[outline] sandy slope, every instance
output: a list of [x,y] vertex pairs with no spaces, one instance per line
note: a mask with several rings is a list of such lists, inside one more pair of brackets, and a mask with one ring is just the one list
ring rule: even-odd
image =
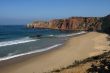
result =
[[38,56],[33,56],[35,57],[29,58],[29,59],[22,62],[21,62],[3,67],[0,68],[0,73],[39,73],[51,71],[51,70],[56,69],[67,66],[67,65],[72,64],[74,60],[78,60],[86,58],[90,56],[96,55],[101,53],[105,51],[102,50],[107,50],[109,49],[108,45],[105,44],[108,44],[106,39],[104,39],[108,36],[105,34],[95,32],[91,32],[89,33],[75,37],[69,39],[64,45],[64,46],[51,51],[45,53]]

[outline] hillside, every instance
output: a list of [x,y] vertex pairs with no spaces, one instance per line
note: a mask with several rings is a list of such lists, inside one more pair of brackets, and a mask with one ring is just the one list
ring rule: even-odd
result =
[[102,22],[101,22],[99,17],[70,17],[72,18],[62,19],[57,19],[49,20],[48,22],[42,21],[36,21],[31,23],[26,26],[29,28],[47,28],[52,29],[67,30],[76,30],[74,31],[81,30],[86,30],[93,31],[94,29],[94,31],[98,30],[102,30],[101,29]]
[[66,30],[72,30],[77,31],[81,30],[90,31],[102,31],[108,33],[110,32],[110,15],[108,15],[104,17],[72,17],[64,19],[54,19],[47,21],[35,21],[29,24],[27,24],[27,27],[30,28],[46,28],[51,29]]

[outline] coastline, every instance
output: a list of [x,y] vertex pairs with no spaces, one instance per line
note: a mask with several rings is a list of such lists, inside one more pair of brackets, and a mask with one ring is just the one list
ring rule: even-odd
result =
[[53,47],[54,48],[49,48],[45,50],[46,49],[44,49],[33,51],[26,53],[13,56],[12,57],[4,58],[0,61],[0,67],[4,67],[8,65],[10,65],[24,61],[30,59],[32,57],[34,57],[47,53],[56,49],[63,46],[63,44],[59,44]]
[[[8,60],[21,57],[24,56],[32,55],[33,54],[40,53],[51,50],[52,49],[59,47],[65,43],[66,41],[64,43],[56,44],[52,46],[48,47],[44,49],[36,50],[25,53],[20,54],[12,56],[1,58],[0,57],[0,62],[7,60]],[[86,33],[88,32],[82,31],[81,32],[73,33],[68,35],[64,35],[56,36],[54,37],[73,37],[81,35]],[[31,40],[34,41],[36,40]],[[52,35],[52,37],[53,37],[53,36]]]
[[[91,33],[87,33],[87,34],[75,37],[71,37],[64,45],[64,46],[59,47],[55,49],[54,49],[41,53],[38,55],[32,54],[34,55],[29,55],[31,56],[26,58],[28,59],[23,59],[25,58],[21,59],[24,61],[16,63],[8,65],[9,66],[1,66],[0,68],[0,72],[5,73],[21,73],[19,72],[28,73],[34,73],[32,72],[39,73],[46,72],[50,71],[54,69],[58,69],[59,68],[64,67],[70,64],[75,60],[80,60],[96,54],[93,54],[96,49],[93,49],[95,44],[97,43],[94,44],[94,41],[97,40],[93,38],[96,38],[98,36],[101,38],[105,38],[106,36],[106,34],[99,33],[95,32],[89,32]],[[17,60],[15,59],[14,59],[15,61]],[[98,53],[99,54],[102,52]],[[96,51],[95,53],[97,53]],[[8,62],[10,62],[9,60]],[[103,37],[100,37],[101,36]]]

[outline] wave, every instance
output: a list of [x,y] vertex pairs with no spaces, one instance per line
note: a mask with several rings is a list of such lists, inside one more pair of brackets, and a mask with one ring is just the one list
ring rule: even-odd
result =
[[69,37],[78,35],[86,33],[85,31],[81,31],[81,32],[74,33],[66,35],[65,36],[63,35],[65,37]]
[[16,55],[10,56],[10,55],[9,53],[9,57],[0,58],[0,61],[2,61],[14,58],[23,56],[36,53],[43,52],[49,50],[53,48],[55,48],[62,45],[63,44],[55,44],[55,45],[48,47],[47,48],[38,50],[25,53]]
[[19,39],[15,40],[7,41],[0,42],[0,47],[11,45],[13,45],[17,44],[30,42],[38,40],[39,39],[34,39],[27,37]]
[[49,35],[49,37],[69,37],[78,35],[86,33],[85,31],[82,31],[80,32],[68,34],[56,35]]

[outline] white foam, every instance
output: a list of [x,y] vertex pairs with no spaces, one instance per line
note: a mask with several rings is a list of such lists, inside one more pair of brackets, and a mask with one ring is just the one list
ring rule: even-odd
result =
[[48,36],[53,37],[55,35],[50,35]]
[[40,50],[33,51],[26,53],[15,55],[7,57],[1,58],[0,57],[0,61],[2,61],[14,58],[26,55],[37,53],[46,51],[59,46],[63,44],[57,44],[52,46],[51,46],[44,49],[40,49]]
[[87,33],[84,31],[79,32],[70,34],[68,34],[58,35],[55,37],[69,37],[82,34]]
[[0,42],[0,47],[11,45],[13,45],[17,44],[30,42],[38,40],[39,39],[32,39],[28,37],[24,37],[26,38],[16,39],[18,40],[6,41]]
[[[9,57],[0,58],[0,61],[3,61],[4,60],[12,59],[12,58],[20,57],[20,56],[29,55],[29,54],[38,53],[38,52],[43,52],[59,46],[63,44],[58,44],[48,47],[44,49],[36,50],[36,51],[32,51],[27,53],[19,54],[18,55],[13,55],[13,56],[11,56],[9,55]],[[13,44],[26,43],[26,42],[36,41],[35,39],[29,39],[29,38],[27,38],[28,40],[25,39],[23,40],[23,39],[21,40],[8,41],[8,42],[0,42],[0,47],[3,46],[3,45],[6,46],[6,45],[13,45]],[[87,33],[85,31],[82,31],[77,33],[69,34],[68,35],[58,35],[54,37],[70,37],[70,36],[80,35],[81,34]],[[53,35],[50,35],[53,36]],[[16,41],[18,41],[16,42]],[[3,44],[3,43],[5,43]],[[1,44],[2,43],[2,44]],[[5,44],[5,45],[4,44]]]

